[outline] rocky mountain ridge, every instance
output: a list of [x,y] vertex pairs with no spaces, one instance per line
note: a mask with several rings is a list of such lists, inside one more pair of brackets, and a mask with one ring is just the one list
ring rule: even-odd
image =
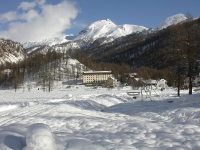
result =
[[20,43],[16,42],[10,40],[0,39],[0,64],[5,64],[6,62],[13,63],[17,63],[17,62],[22,60],[26,58],[27,56],[27,54],[23,47]]

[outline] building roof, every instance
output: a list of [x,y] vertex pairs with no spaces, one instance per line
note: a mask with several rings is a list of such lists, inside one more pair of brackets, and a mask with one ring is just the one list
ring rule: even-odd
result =
[[157,81],[155,80],[150,80],[152,79],[148,80],[147,79],[146,83],[151,84],[157,84]]
[[166,84],[168,82],[164,79],[161,79],[158,81],[158,85],[162,84]]
[[129,73],[129,76],[137,76],[137,73]]
[[84,71],[83,74],[111,74],[113,72],[111,71]]
[[111,76],[109,77],[108,78],[108,79],[117,80],[113,77]]

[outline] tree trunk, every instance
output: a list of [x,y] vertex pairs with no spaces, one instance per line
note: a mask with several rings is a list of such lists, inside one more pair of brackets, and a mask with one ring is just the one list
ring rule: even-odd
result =
[[192,67],[190,62],[189,65],[189,94],[192,94]]
[[180,96],[180,74],[178,72],[178,90],[177,93],[178,91],[177,95]]

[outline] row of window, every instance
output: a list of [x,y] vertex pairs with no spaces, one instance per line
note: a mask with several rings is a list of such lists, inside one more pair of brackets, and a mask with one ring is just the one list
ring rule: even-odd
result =
[[97,78],[103,78],[107,79],[109,77],[85,77],[86,79]]
[[88,76],[90,75],[84,77],[107,77],[111,75],[102,75],[90,76],[92,75]]
[[85,80],[82,82],[88,83],[93,82],[97,83],[101,82],[105,82],[109,76],[112,76],[109,74],[98,74],[100,75],[94,74],[96,75],[87,75],[83,76],[83,80]]
[[96,83],[105,82],[107,80],[87,80],[84,82],[90,83],[95,82]]

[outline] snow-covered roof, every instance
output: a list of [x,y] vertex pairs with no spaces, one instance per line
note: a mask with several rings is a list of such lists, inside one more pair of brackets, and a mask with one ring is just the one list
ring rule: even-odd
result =
[[110,76],[109,78],[108,76],[108,79],[111,78],[109,79],[116,80],[114,77]]
[[137,76],[137,73],[129,73],[129,76]]
[[166,84],[167,81],[165,79],[161,79],[158,81],[158,85],[161,84]]
[[157,81],[155,80],[147,80],[146,82],[149,84],[157,84]]
[[10,69],[5,69],[1,72],[5,73],[9,73],[13,71]]
[[142,78],[133,78],[137,81],[138,81]]
[[83,74],[99,74],[112,73],[112,71],[84,71]]

